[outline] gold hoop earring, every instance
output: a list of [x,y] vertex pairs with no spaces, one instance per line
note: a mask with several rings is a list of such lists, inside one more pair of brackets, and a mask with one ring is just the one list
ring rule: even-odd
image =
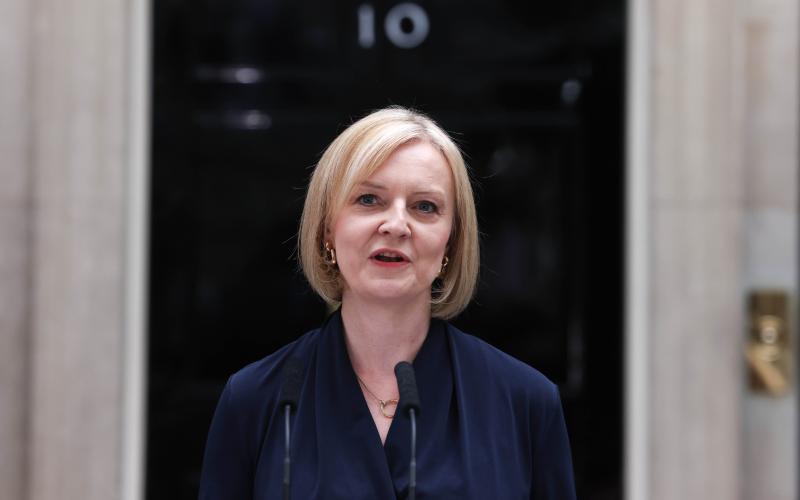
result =
[[447,266],[449,262],[449,258],[446,256],[444,256],[443,260],[439,274],[440,277],[443,276],[446,270]]
[[330,242],[325,242],[326,262],[327,262],[331,265],[337,265],[335,249],[331,247]]

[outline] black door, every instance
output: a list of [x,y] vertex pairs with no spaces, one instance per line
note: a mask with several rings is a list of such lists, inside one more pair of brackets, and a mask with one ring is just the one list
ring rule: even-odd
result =
[[362,2],[238,0],[172,0],[154,3],[150,343],[147,499],[195,499],[205,436],[222,385],[231,373],[319,325],[327,309],[305,284],[294,260],[295,233],[310,170],[327,144],[350,122],[371,110],[391,104],[410,105],[431,115],[460,142],[475,180],[483,253],[479,296],[455,324],[534,366],[560,385],[571,438],[580,499],[621,499],[622,443],[622,124],[624,6],[620,0],[548,2],[478,0],[474,1]]

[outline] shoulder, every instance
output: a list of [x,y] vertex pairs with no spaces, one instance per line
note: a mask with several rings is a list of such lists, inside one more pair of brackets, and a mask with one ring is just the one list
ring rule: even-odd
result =
[[447,324],[447,328],[454,356],[461,359],[462,366],[470,371],[479,373],[483,380],[490,385],[494,391],[500,390],[506,393],[510,393],[516,399],[523,398],[537,405],[550,406],[554,404],[560,405],[557,386],[538,370],[493,346],[485,341],[474,336],[463,332],[454,326]]
[[257,407],[265,403],[276,402],[282,382],[282,370],[287,360],[291,358],[298,358],[306,368],[314,353],[320,330],[316,329],[306,333],[296,340],[286,345],[269,355],[242,368],[230,377],[226,388],[231,405],[240,409]]

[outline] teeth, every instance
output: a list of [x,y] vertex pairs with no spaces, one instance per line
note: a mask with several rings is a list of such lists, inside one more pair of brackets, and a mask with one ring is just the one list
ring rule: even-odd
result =
[[393,261],[401,261],[405,260],[400,254],[393,252],[382,252],[375,255],[375,259],[376,258],[380,260]]

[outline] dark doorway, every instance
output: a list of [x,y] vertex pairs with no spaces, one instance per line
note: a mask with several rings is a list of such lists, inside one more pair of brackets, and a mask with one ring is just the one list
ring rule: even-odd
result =
[[351,121],[371,110],[391,104],[409,105],[430,114],[461,143],[475,180],[483,250],[480,292],[473,305],[454,323],[539,369],[560,385],[572,443],[579,498],[595,500],[622,498],[622,331],[624,3],[620,0],[550,2],[494,1],[355,2],[246,0],[154,1],[154,34],[149,399],[147,455],[147,499],[195,499],[206,432],[223,383],[230,374],[320,324],[326,309],[305,284],[294,258],[295,234],[309,172],[326,145]]

